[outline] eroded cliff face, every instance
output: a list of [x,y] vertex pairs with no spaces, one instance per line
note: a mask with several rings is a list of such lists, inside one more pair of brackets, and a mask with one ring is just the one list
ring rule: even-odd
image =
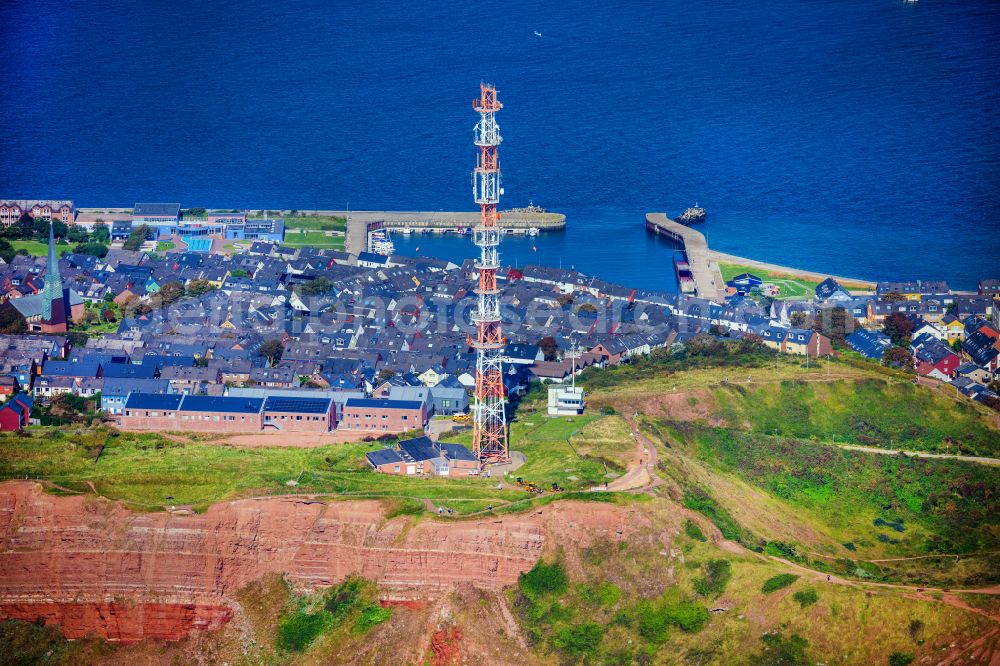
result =
[[50,496],[33,482],[0,483],[0,616],[31,620],[39,617],[61,626],[69,638],[93,633],[113,641],[134,641],[149,637],[177,639],[194,629],[218,629],[232,616],[232,593],[269,572],[282,573],[296,585],[311,588],[333,585],[351,573],[373,579],[392,594],[431,596],[455,583],[494,588],[511,584],[538,559],[547,540],[585,545],[595,538],[623,539],[631,528],[646,522],[635,509],[592,503],[558,502],[534,514],[475,521],[422,521],[410,527],[406,518],[386,520],[383,505],[373,501],[320,501],[301,498],[263,498],[220,503],[199,516],[134,513],[113,502],[79,496]]

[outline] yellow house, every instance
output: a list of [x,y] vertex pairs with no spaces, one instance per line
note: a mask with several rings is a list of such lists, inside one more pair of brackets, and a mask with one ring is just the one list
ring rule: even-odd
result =
[[423,372],[418,377],[424,386],[433,387],[437,385],[446,375],[440,365],[435,365]]
[[947,315],[941,320],[940,325],[945,331],[947,341],[950,343],[956,340],[964,341],[965,335],[965,331],[962,322],[952,315]]

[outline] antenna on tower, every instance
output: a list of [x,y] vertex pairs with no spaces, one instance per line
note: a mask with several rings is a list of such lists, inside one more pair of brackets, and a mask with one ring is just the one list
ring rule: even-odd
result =
[[506,415],[506,400],[502,370],[502,357],[505,341],[501,331],[500,302],[497,273],[500,266],[498,248],[501,237],[498,209],[499,197],[503,192],[498,157],[498,148],[501,138],[495,115],[503,106],[498,102],[495,86],[481,82],[479,98],[473,101],[473,108],[481,117],[475,128],[475,144],[479,150],[476,166],[472,174],[474,197],[481,210],[481,220],[472,235],[480,254],[477,264],[479,282],[475,292],[478,298],[477,308],[471,316],[472,323],[476,325],[476,338],[468,340],[477,353],[476,379],[474,402],[473,452],[482,467],[494,463],[506,463],[510,461],[508,446]]

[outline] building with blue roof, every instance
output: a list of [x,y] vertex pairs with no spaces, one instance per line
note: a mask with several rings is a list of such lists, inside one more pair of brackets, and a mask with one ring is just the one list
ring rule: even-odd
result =
[[852,349],[857,352],[870,359],[880,360],[884,354],[892,345],[891,339],[882,332],[860,329],[846,336],[845,340]]
[[[266,428],[279,431],[311,432],[322,433],[331,431],[336,425],[336,403],[332,397],[235,396],[215,396],[131,391],[124,399],[122,408],[116,410],[112,404],[107,412],[116,415],[122,428],[140,430],[226,432],[260,432]],[[148,382],[163,382],[156,385],[155,390],[169,390],[169,380],[144,380]]]
[[345,401],[342,417],[338,426],[351,431],[364,431],[382,434],[400,433],[424,427],[428,416],[427,404],[419,401],[380,399],[375,398],[353,399]]
[[399,441],[395,448],[389,448],[371,452],[366,454],[367,461],[375,471],[388,474],[431,476],[465,477],[479,475],[479,463],[468,448],[460,444],[437,443],[425,436]]
[[267,397],[264,403],[264,417],[263,425],[277,430],[293,429],[299,431],[328,432],[336,426],[336,404],[333,398],[286,396],[277,395]]

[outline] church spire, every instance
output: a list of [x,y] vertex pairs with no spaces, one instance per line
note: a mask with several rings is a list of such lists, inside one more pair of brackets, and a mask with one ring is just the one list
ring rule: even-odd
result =
[[45,322],[65,321],[65,307],[62,302],[63,296],[63,291],[54,237],[54,223],[50,222],[48,253],[44,283],[42,317]]

